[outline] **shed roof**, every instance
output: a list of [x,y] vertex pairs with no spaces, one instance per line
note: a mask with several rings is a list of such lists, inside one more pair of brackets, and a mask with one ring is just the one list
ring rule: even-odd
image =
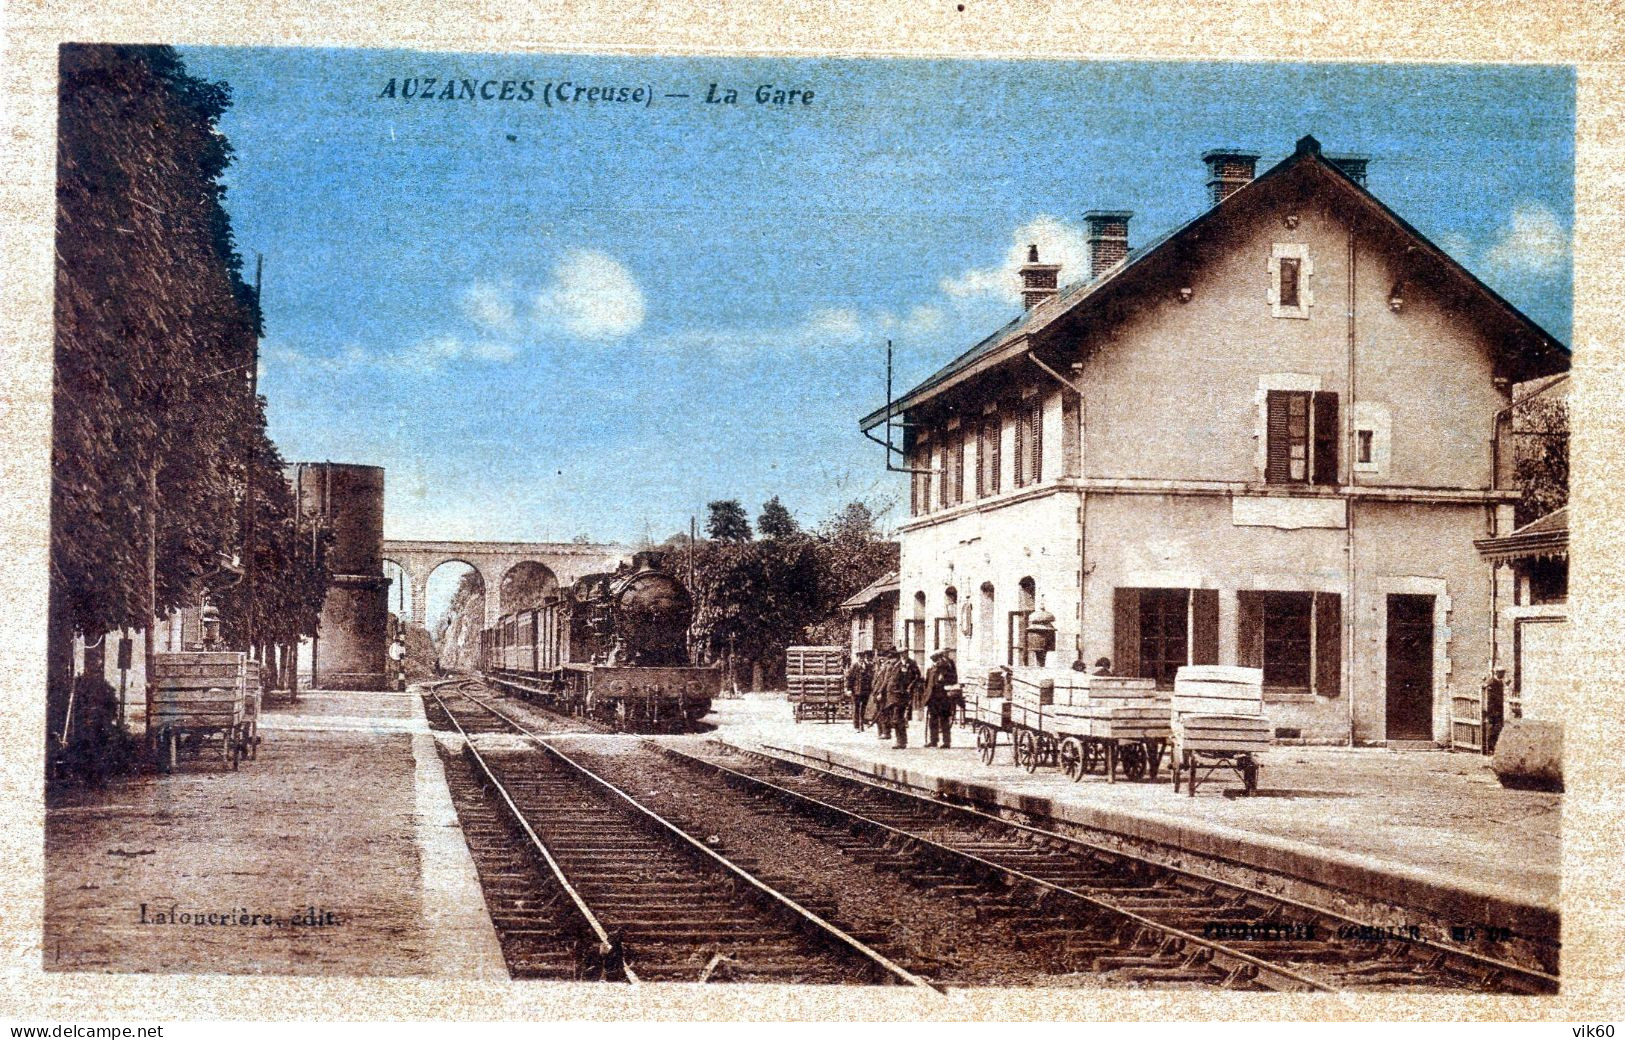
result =
[[841,603],[838,609],[845,611],[851,611],[861,609],[884,595],[898,593],[900,589],[899,575],[897,571],[889,571]]
[[1502,562],[1543,557],[1555,557],[1566,558],[1568,554],[1568,532],[1567,509],[1565,505],[1525,525],[1502,537],[1475,540],[1474,544],[1483,557],[1493,562]]

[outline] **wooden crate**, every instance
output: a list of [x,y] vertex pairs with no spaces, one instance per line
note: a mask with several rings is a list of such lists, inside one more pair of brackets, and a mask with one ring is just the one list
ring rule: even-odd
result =
[[244,719],[247,682],[246,657],[239,653],[213,652],[155,654],[152,681],[152,725],[199,727],[234,726]]
[[1250,715],[1196,714],[1177,715],[1173,720],[1172,729],[1176,754],[1183,751],[1256,752],[1266,750],[1273,744],[1273,733],[1269,720],[1261,716]]
[[788,676],[843,674],[845,669],[845,650],[838,646],[791,646],[786,649],[786,672]]
[[792,676],[787,679],[789,698],[792,702],[830,700],[841,700],[847,697],[844,676],[840,675],[831,676]]
[[1263,714],[1262,669],[1210,666],[1181,666],[1176,675],[1170,710],[1175,717],[1192,713],[1216,715],[1248,715],[1259,716]]

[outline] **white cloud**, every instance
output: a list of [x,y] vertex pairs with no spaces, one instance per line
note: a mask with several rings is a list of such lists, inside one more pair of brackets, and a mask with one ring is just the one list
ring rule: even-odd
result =
[[637,330],[643,324],[646,308],[641,287],[628,269],[613,257],[597,250],[572,249],[554,266],[550,282],[535,295],[532,315],[539,325],[556,327],[584,339],[595,340],[619,339]]
[[1504,228],[1486,255],[1489,266],[1501,272],[1514,275],[1550,276],[1557,273],[1569,257],[1570,247],[1569,232],[1550,208],[1538,203],[1521,203],[1515,208],[1509,225]]
[[905,341],[927,339],[945,326],[946,316],[941,308],[933,305],[918,305],[902,316],[887,310],[864,312],[848,307],[821,308],[805,314],[801,319],[786,325],[705,329],[693,329],[654,338],[646,344],[653,349],[676,351],[708,351],[718,355],[749,355],[768,350],[813,351],[871,346],[879,347],[886,338]]
[[462,301],[462,309],[465,316],[477,326],[485,331],[510,335],[517,331],[515,293],[512,283],[496,284],[478,280],[465,291]]
[[1003,301],[1019,301],[1021,284],[1018,270],[1027,261],[1028,246],[1037,244],[1041,262],[1061,264],[1060,278],[1063,285],[1081,279],[1087,273],[1088,259],[1087,233],[1084,229],[1049,216],[1041,216],[1015,229],[1009,249],[1002,263],[990,267],[974,268],[941,279],[940,290],[954,300],[991,298]]
[[816,311],[807,318],[799,330],[795,331],[790,338],[797,340],[818,340],[841,345],[852,345],[862,341],[867,335],[864,319],[852,308],[835,308]]

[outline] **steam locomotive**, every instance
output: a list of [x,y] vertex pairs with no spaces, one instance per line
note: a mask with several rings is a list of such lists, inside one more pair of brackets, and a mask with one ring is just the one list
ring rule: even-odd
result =
[[540,606],[504,615],[481,635],[480,668],[487,681],[558,711],[589,717],[623,730],[649,732],[689,730],[707,713],[720,690],[721,672],[717,668],[691,666],[685,640],[693,612],[693,601],[683,584],[665,568],[659,554],[641,551],[617,572],[588,575],[569,587],[552,590]]

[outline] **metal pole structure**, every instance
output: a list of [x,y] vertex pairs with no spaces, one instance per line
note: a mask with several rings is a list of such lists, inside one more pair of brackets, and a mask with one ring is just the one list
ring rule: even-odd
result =
[[246,472],[244,547],[245,646],[251,660],[257,657],[255,641],[256,589],[255,562],[256,549],[255,528],[255,494],[258,426],[257,376],[260,332],[263,255],[257,253],[255,281],[255,303],[252,358],[249,370],[249,391],[250,427],[247,447]]

